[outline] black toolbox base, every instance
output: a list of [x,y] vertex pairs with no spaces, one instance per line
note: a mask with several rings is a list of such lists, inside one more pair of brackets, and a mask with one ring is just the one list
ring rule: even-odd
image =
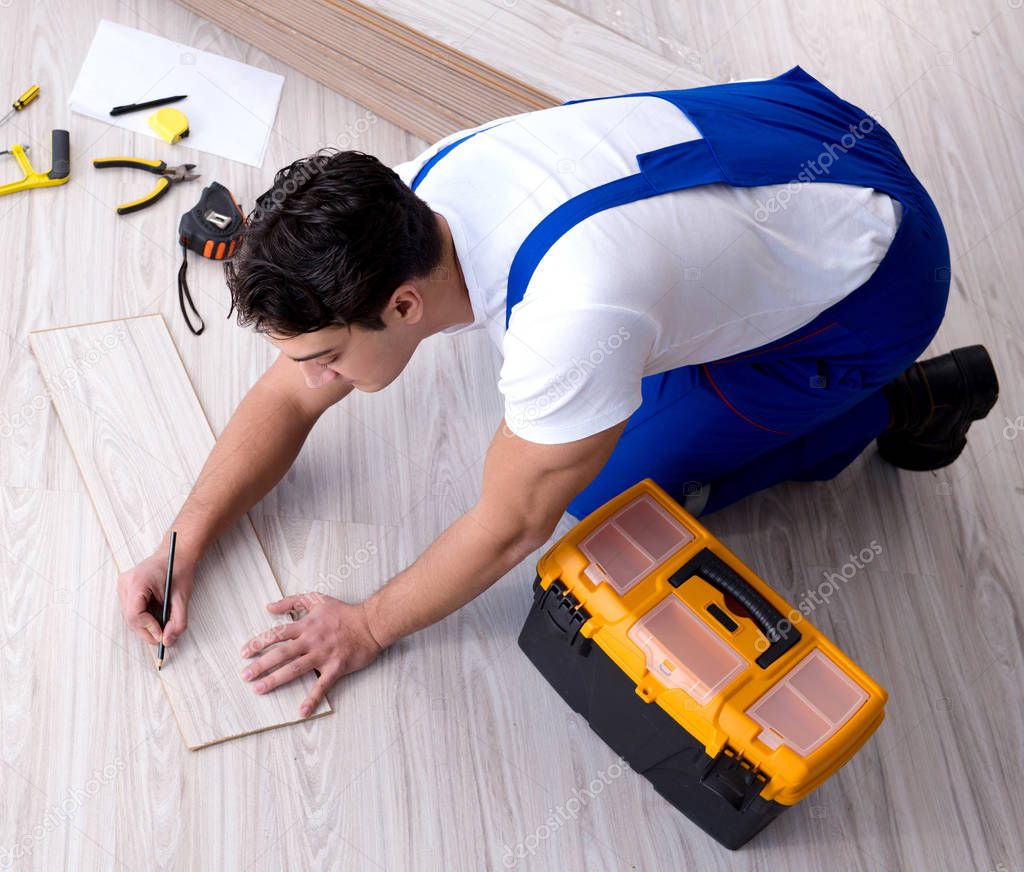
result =
[[554,581],[547,592],[534,582],[535,601],[518,638],[519,647],[573,709],[587,719],[592,729],[635,770],[648,779],[663,797],[724,846],[733,850],[742,846],[789,806],[759,797],[764,781],[734,758],[722,754],[713,759],[693,737],[656,703],[646,703],[637,695],[635,683],[597,646],[577,633],[587,616]]

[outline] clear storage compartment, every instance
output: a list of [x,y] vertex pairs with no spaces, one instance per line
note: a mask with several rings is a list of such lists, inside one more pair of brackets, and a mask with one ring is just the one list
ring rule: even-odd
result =
[[868,698],[868,694],[819,649],[815,648],[746,711],[763,729],[758,739],[774,749],[783,743],[805,758],[840,729]]
[[585,570],[588,577],[596,583],[607,581],[621,596],[672,554],[693,540],[693,534],[659,506],[653,498],[645,494],[627,504],[595,529],[580,542],[579,548],[591,562]]
[[748,666],[747,661],[705,623],[683,602],[675,596],[669,596],[653,608],[630,628],[626,635],[645,652],[647,667],[665,685],[681,689],[701,705],[706,704]]

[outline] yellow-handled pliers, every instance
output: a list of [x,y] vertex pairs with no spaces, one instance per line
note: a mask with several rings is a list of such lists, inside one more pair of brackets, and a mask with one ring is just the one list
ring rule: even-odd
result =
[[161,176],[153,190],[141,198],[117,206],[116,210],[119,215],[128,214],[145,208],[155,203],[167,192],[172,184],[199,178],[199,174],[191,172],[197,165],[186,164],[170,167],[162,160],[148,160],[131,157],[106,157],[93,159],[93,165],[98,169],[124,167],[138,169]]

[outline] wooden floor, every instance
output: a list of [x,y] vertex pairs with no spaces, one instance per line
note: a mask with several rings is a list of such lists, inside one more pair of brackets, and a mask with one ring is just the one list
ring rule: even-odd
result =
[[[424,144],[165,0],[49,2],[0,2],[0,95],[6,100],[37,79],[44,96],[0,131],[0,143],[27,142],[34,161],[46,162],[50,127],[72,126],[72,181],[65,187],[0,198],[3,260],[0,282],[0,869],[387,870],[939,870],[1005,872],[1024,868],[1024,649],[1024,499],[1024,298],[1024,181],[1018,149],[1024,135],[1024,7],[1005,0],[724,0],[714,3],[565,0],[565,4],[715,81],[777,74],[797,63],[887,125],[940,207],[953,251],[953,291],[935,351],[979,341],[990,347],[1002,380],[1002,400],[955,465],[935,474],[897,473],[869,451],[832,483],[780,486],[708,519],[713,531],[794,601],[835,573],[849,577],[811,619],[890,690],[888,717],[879,732],[849,766],[737,855],[721,850],[629,771],[611,779],[616,758],[557,697],[515,648],[533,574],[529,560],[458,614],[394,647],[375,666],[338,683],[328,716],[192,752],[185,749],[144,648],[121,624],[114,594],[115,566],[26,340],[30,330],[162,311],[215,433],[273,355],[270,344],[227,321],[227,299],[219,269],[205,262],[190,269],[208,332],[193,338],[177,313],[175,226],[202,186],[182,187],[141,215],[117,219],[112,207],[149,189],[137,172],[94,173],[88,159],[104,155],[168,156],[159,144],[66,112],[66,99],[97,22],[102,16],[287,74],[284,98],[263,171],[198,154],[204,183],[217,178],[250,206],[277,167],[326,143],[358,148],[398,163]],[[289,593],[326,583],[336,596],[359,599],[405,565],[474,500],[489,435],[500,418],[496,357],[481,333],[427,341],[404,376],[380,395],[355,395],[324,416],[292,471],[252,514],[272,567]],[[859,570],[850,559],[874,542],[881,552]],[[583,803],[578,799],[602,773],[610,783]],[[14,162],[0,158],[0,180],[14,178]]]
[[[117,570],[124,573],[150,556],[173,522],[179,507],[214,446],[214,438],[160,313],[33,332],[28,339],[94,506]],[[239,650],[250,639],[269,630],[266,605],[283,595],[250,522],[242,521],[221,536],[197,568],[188,629],[159,675],[186,747],[195,750],[222,741],[300,721],[299,706],[311,690],[316,677],[311,673],[278,689],[280,693],[255,694],[246,682],[239,681]],[[316,714],[329,713],[330,707],[321,703]]]

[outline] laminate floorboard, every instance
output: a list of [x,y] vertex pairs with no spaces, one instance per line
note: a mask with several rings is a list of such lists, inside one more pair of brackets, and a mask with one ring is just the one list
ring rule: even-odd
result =
[[[30,344],[44,374],[51,398],[70,442],[119,571],[126,571],[148,556],[169,526],[214,445],[214,436],[185,373],[161,315],[36,331],[30,334]],[[298,707],[314,682],[310,676],[288,684],[281,693],[258,695],[238,679],[245,662],[238,652],[244,643],[281,619],[272,619],[264,607],[283,595],[247,516],[216,543],[198,566],[189,613],[189,629],[174,646],[159,675],[188,748],[194,749],[298,720]],[[311,716],[329,713],[326,701]]]
[[[208,331],[189,335],[176,308],[177,220],[211,178],[220,180],[248,207],[279,168],[325,144],[359,148],[393,164],[417,154],[426,144],[168,0],[87,0],[72,4],[15,0],[0,9],[0,84],[17,93],[30,70],[42,78],[43,97],[0,129],[0,143],[28,142],[44,164],[51,127],[71,126],[72,178],[66,187],[0,198],[5,263],[0,275],[0,836],[0,865],[22,870],[447,870],[759,872],[778,868],[800,872],[1019,872],[1024,866],[1024,715],[1020,704],[1024,685],[1024,306],[1024,173],[1021,169],[1024,9],[1000,0],[724,0],[713,4],[628,0],[564,0],[561,5],[712,81],[779,74],[796,63],[884,121],[940,209],[953,253],[953,287],[946,319],[928,354],[983,341],[993,354],[1003,389],[989,419],[974,426],[963,458],[938,473],[906,474],[884,464],[872,448],[832,482],[780,485],[705,519],[712,531],[787,597],[798,599],[874,541],[882,551],[810,617],[890,691],[887,720],[849,765],[740,852],[726,852],[670,807],[642,779],[627,771],[552,829],[548,818],[615,763],[615,756],[559,698],[518,650],[515,640],[529,603],[534,555],[460,612],[397,645],[372,666],[334,686],[331,716],[187,751],[149,662],[122,626],[113,592],[116,567],[28,345],[30,330],[161,311],[215,433],[274,356],[269,342],[234,325],[220,268],[194,257],[188,270]],[[469,333],[425,342],[399,380],[377,395],[354,395],[324,414],[289,474],[250,514],[284,592],[303,593],[327,575],[340,598],[358,599],[404,566],[476,499],[486,447],[501,418],[497,357],[485,336]],[[282,73],[286,86],[263,170],[164,145],[66,112],[66,98],[99,19],[105,17]],[[122,220],[112,210],[140,180],[91,170],[91,157],[121,153],[199,163],[204,182],[174,187],[159,206]],[[490,17],[482,3],[472,44],[501,46],[505,11]],[[589,87],[629,86],[645,71],[604,65]],[[546,52],[573,47],[579,30],[552,19]],[[509,53],[539,81],[555,74],[538,55]],[[587,68],[579,66],[565,93],[586,85]],[[378,544],[372,559],[356,559],[368,540]],[[521,862],[507,859],[519,844],[529,849]],[[53,814],[71,793],[67,816]],[[110,764],[113,777],[91,783]]]
[[425,4],[410,0],[362,0],[368,6],[562,100],[601,96],[619,92],[692,87],[711,83],[709,78],[693,66],[688,52],[667,58],[636,40],[622,36],[607,18],[579,16],[563,3],[541,0],[445,0]]

